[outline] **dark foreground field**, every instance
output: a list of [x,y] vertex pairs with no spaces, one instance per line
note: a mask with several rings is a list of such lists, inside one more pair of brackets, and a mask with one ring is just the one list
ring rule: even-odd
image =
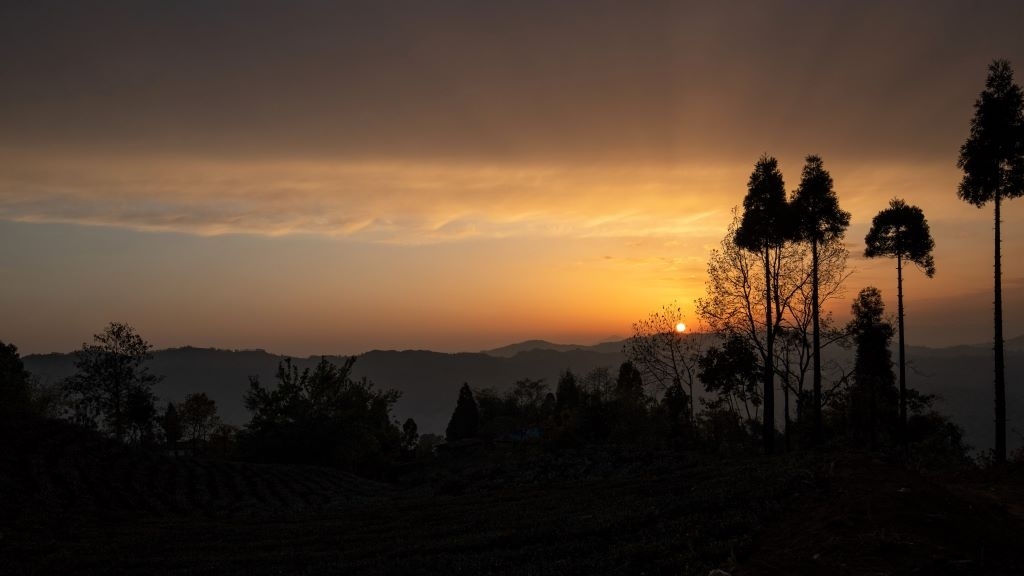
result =
[[611,449],[551,453],[526,449],[445,456],[429,466],[413,468],[399,483],[378,483],[331,470],[166,458],[121,448],[62,424],[36,422],[15,428],[5,425],[0,467],[0,573],[262,574],[705,574],[717,567],[735,574],[1024,574],[1018,554],[1024,535],[1019,517],[1019,475],[925,478],[863,456],[827,454],[773,458],[717,458],[687,454],[630,453]]

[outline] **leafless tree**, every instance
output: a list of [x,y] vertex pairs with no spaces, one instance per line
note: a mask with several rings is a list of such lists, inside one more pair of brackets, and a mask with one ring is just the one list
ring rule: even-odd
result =
[[[770,277],[773,312],[772,326],[766,326],[764,318],[758,311],[765,308],[766,289],[761,260],[762,256],[737,247],[732,239],[739,224],[739,214],[734,209],[734,218],[718,249],[712,251],[709,258],[705,297],[697,300],[697,312],[710,330],[720,334],[738,334],[749,340],[764,362],[768,356],[767,335],[770,329],[776,341],[772,355],[775,374],[779,377],[784,395],[784,411],[788,422],[792,407],[788,397],[791,393],[800,398],[807,382],[813,356],[813,308],[811,252],[806,244],[788,243],[770,250],[772,273]],[[841,242],[830,242],[819,246],[819,297],[822,305],[843,295],[843,284],[850,274],[846,267],[848,251]],[[843,333],[833,327],[830,315],[826,315],[821,322],[823,348],[842,339]],[[839,366],[831,365],[831,372],[842,370]],[[824,394],[822,404],[827,404],[829,394]]]
[[624,353],[640,371],[646,383],[651,385],[656,396],[663,393],[671,386],[685,386],[688,391],[689,417],[691,422],[695,420],[694,406],[694,387],[697,380],[698,367],[697,363],[705,344],[705,336],[700,330],[686,330],[683,311],[678,304],[672,303],[651,314],[646,319],[633,323],[633,335],[625,342]]

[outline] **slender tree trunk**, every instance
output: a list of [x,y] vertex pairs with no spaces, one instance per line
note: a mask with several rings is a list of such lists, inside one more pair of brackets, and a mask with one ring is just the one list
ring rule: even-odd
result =
[[[785,449],[788,453],[791,449],[790,424],[790,407],[788,378],[787,374],[787,380],[783,385],[784,399],[784,427]],[[788,365],[787,367],[787,372],[788,374]]]
[[695,412],[694,401],[695,403],[693,388],[693,377],[691,376],[688,381],[689,395],[689,402],[690,413],[689,415],[691,428],[696,425]]
[[869,390],[869,446],[872,451],[876,450],[877,446],[876,433],[876,429],[878,424],[877,409],[877,393],[879,386],[878,378],[873,378]]
[[764,254],[765,282],[766,301],[765,305],[766,315],[766,348],[764,372],[763,399],[763,446],[765,454],[772,454],[774,445],[774,360],[773,356],[774,350],[774,333],[772,321],[772,284],[770,260],[770,249],[766,246]]
[[1001,276],[1001,263],[1000,208],[1000,193],[996,189],[995,198],[995,235],[994,248],[995,252],[994,273],[994,344],[995,386],[995,424],[996,428],[995,443],[995,459],[997,464],[1005,464],[1006,456],[1006,416],[1005,393],[1004,345],[1003,336]]
[[814,443],[820,443],[823,437],[822,422],[822,395],[820,325],[819,302],[819,263],[818,244],[816,240],[811,242],[812,248],[812,293],[813,365]]
[[906,396],[905,342],[904,333],[904,312],[902,278],[902,255],[900,250],[897,254],[898,286],[898,332],[899,354],[899,405],[900,427],[900,441],[903,448],[905,458],[908,452]]

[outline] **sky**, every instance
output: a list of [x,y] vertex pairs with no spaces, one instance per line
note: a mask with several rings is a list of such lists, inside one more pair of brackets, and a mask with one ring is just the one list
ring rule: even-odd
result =
[[[482,2],[48,1],[5,2],[0,9],[0,214],[0,338],[27,353],[75,350],[110,321],[128,322],[158,348],[184,345],[263,349],[293,355],[357,353],[376,348],[474,351],[532,338],[587,344],[631,334],[631,324],[672,301],[682,305],[690,325],[698,323],[692,302],[703,295],[708,252],[720,242],[757,159],[765,153],[778,157],[789,191],[796,188],[805,155],[820,154],[832,175],[841,206],[853,214],[846,240],[852,252],[847,294],[828,306],[843,321],[858,289],[875,284],[895,310],[895,264],[861,257],[871,217],[897,196],[924,209],[935,239],[936,277],[909,270],[905,282],[908,343],[934,346],[984,342],[991,338],[992,207],[978,209],[957,199],[957,156],[992,59],[1008,58],[1024,80],[1024,2]],[[1006,336],[1024,335],[1024,199],[1004,206],[1004,309]]]

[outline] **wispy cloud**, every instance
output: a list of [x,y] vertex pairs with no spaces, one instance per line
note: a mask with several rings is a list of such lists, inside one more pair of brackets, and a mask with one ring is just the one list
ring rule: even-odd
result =
[[323,234],[384,243],[425,243],[518,236],[627,237],[695,236],[718,230],[736,193],[726,194],[723,187],[735,177],[736,168],[617,168],[385,163],[216,163],[166,159],[115,163],[92,161],[30,161],[6,167],[0,177],[0,218],[25,222],[63,222],[211,235],[237,233],[275,236],[287,234]]

